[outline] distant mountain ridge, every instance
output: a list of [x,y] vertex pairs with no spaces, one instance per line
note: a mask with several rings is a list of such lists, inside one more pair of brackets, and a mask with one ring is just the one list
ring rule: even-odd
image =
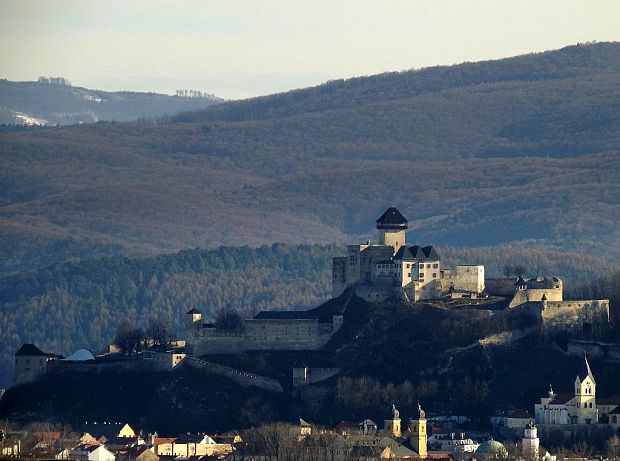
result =
[[600,43],[499,60],[387,74],[330,82],[316,87],[241,101],[228,102],[199,111],[187,112],[156,123],[103,123],[0,134],[0,153],[5,168],[0,174],[0,272],[6,273],[35,268],[68,259],[121,254],[140,255],[175,251],[183,248],[228,245],[257,245],[279,241],[297,243],[354,242],[374,236],[374,221],[387,206],[396,205],[410,221],[410,243],[461,246],[512,245],[523,248],[534,247],[561,248],[620,261],[620,183],[616,180],[620,171],[620,43]]
[[51,125],[65,125],[81,123],[93,123],[101,120],[114,121],[131,121],[140,118],[150,118],[184,111],[201,109],[224,101],[212,95],[201,97],[182,97],[153,93],[121,91],[111,92],[72,86],[61,79],[63,84],[48,81],[16,82],[0,79],[0,124]]

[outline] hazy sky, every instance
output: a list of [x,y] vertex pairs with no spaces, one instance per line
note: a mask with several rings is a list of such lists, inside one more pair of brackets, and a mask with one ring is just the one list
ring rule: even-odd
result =
[[0,0],[0,77],[12,80],[34,80],[40,76],[64,76],[75,85],[110,90],[120,89],[172,93],[178,88],[192,88],[214,93],[224,98],[241,98],[318,84],[327,80],[399,70],[496,58],[557,48],[585,41],[620,41],[620,0],[550,0],[362,1],[263,0],[259,1],[67,0]]

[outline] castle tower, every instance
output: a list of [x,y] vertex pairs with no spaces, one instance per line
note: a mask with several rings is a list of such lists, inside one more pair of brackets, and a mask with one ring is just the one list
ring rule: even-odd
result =
[[399,412],[396,408],[394,403],[392,406],[392,419],[386,419],[384,422],[384,429],[386,433],[390,436],[397,437],[401,437],[402,434],[401,429],[401,420],[399,416]]
[[424,458],[427,456],[427,433],[425,413],[418,402],[418,414],[416,418],[410,418],[410,432],[411,430],[410,443],[411,447],[418,453],[419,457]]
[[595,400],[596,390],[596,384],[586,356],[584,354],[585,368],[583,375],[583,379],[578,375],[575,381],[575,393],[577,408],[576,407],[577,424],[594,424],[598,422],[598,411]]
[[533,422],[526,425],[524,432],[524,436],[522,439],[522,453],[524,458],[529,461],[538,461],[539,457],[539,448],[540,442],[537,436],[537,429]]
[[392,246],[394,255],[398,251],[400,247],[405,245],[405,232],[408,227],[408,220],[394,207],[389,207],[376,222],[377,223],[376,227],[379,231],[381,244]]
[[15,370],[14,381],[15,385],[35,381],[41,377],[46,371],[47,365],[51,358],[51,354],[46,354],[33,344],[23,344],[19,350],[15,354]]

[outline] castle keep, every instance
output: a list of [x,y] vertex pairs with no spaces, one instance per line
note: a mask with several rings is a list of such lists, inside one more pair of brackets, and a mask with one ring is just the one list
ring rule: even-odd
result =
[[434,299],[447,292],[450,286],[450,271],[441,269],[441,258],[432,246],[407,246],[405,233],[408,228],[408,220],[394,207],[389,207],[376,222],[376,227],[379,232],[379,243],[367,243],[347,246],[347,256],[333,258],[332,283],[332,297],[338,297],[347,287],[354,287],[356,295],[370,301],[380,301],[396,295],[413,302],[420,300]]

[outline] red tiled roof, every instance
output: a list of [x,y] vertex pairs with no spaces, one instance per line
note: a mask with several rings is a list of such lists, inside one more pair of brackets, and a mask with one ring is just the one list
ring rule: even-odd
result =
[[159,445],[167,443],[173,443],[178,439],[167,437],[169,438],[160,437],[158,438],[154,438],[154,445]]
[[572,393],[557,393],[554,398],[550,403],[551,404],[559,405],[560,404],[564,404],[574,398],[574,394]]

